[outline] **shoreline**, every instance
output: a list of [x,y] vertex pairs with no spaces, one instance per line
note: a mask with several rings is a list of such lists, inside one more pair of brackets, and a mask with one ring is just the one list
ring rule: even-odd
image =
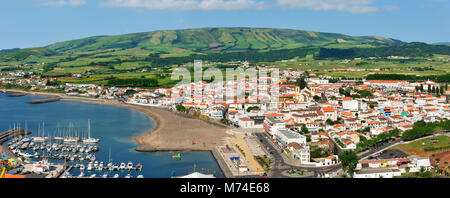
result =
[[222,144],[225,137],[229,137],[225,129],[206,122],[202,120],[193,118],[188,118],[181,116],[162,108],[137,105],[133,104],[121,103],[114,101],[101,99],[74,97],[56,93],[34,92],[30,92],[19,90],[8,89],[7,92],[24,93],[29,96],[57,97],[61,97],[61,101],[70,101],[114,106],[131,109],[144,113],[155,122],[155,126],[149,131],[145,132],[140,136],[133,138],[139,146],[135,150],[139,152],[212,152],[215,146]]

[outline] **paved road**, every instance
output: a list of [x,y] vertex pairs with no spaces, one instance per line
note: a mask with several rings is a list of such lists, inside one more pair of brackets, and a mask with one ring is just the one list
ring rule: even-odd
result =
[[403,144],[431,137],[438,135],[448,135],[448,134],[450,131],[439,131],[441,132],[436,132],[430,135],[422,137],[409,141],[404,141],[400,139],[386,143],[380,146],[379,146],[375,149],[371,149],[369,152],[361,153],[358,154],[359,159],[363,159],[368,157],[369,156],[387,149],[399,144]]
[[300,165],[293,165],[285,162],[285,161],[282,155],[283,155],[281,148],[275,145],[271,142],[272,139],[268,134],[264,133],[257,133],[255,134],[261,142],[262,139],[262,143],[267,146],[267,150],[270,154],[270,156],[272,160],[272,168],[269,177],[279,178],[282,177],[287,177],[281,173],[287,170],[294,169],[303,169],[307,170],[314,171],[315,178],[316,177],[323,176],[324,173],[333,170],[337,170],[341,168],[341,165],[339,164],[331,166],[323,167],[316,167],[305,165],[304,166]]

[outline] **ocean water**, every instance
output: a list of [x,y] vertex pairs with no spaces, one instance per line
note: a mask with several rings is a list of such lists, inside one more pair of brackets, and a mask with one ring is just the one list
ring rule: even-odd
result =
[[[179,160],[171,158],[176,153],[146,153],[136,152],[134,149],[139,146],[135,141],[134,138],[147,132],[155,126],[155,122],[143,113],[138,111],[114,106],[85,103],[66,101],[61,101],[42,104],[28,104],[27,101],[42,98],[29,96],[17,97],[7,97],[7,94],[0,93],[0,131],[4,131],[12,128],[15,123],[21,123],[21,127],[25,129],[25,121],[27,124],[27,129],[33,132],[32,136],[36,135],[38,130],[38,126],[45,122],[45,135],[49,134],[52,136],[58,135],[58,128],[62,131],[72,123],[85,134],[87,134],[88,118],[91,123],[91,137],[102,139],[99,144],[99,152],[96,153],[96,161],[103,161],[106,166],[111,154],[111,161],[118,165],[122,162],[127,163],[130,161],[135,165],[140,162],[143,166],[142,172],[132,171],[117,171],[109,174],[110,177],[117,173],[122,177],[129,173],[134,177],[141,174],[146,178],[167,178],[173,176],[182,176],[196,171],[206,174],[213,174],[217,177],[224,177],[217,163],[211,153],[207,152],[189,152],[181,153],[183,159]],[[100,177],[103,173],[95,171],[90,172],[84,171],[85,175],[95,174]],[[74,169],[70,172],[75,176],[80,173],[78,169]],[[86,160],[83,164],[87,165]],[[35,152],[30,151],[31,154]]]

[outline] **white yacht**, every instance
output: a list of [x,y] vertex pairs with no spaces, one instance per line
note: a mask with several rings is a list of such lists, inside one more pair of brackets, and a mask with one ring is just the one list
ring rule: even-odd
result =
[[130,160],[130,162],[128,162],[127,167],[128,170],[132,170],[133,168],[133,164]]
[[83,140],[84,143],[98,143],[100,140],[96,138],[91,138],[90,135],[90,120],[88,120],[88,138]]
[[120,169],[122,170],[126,168],[126,165],[123,161],[120,165],[119,169]]
[[108,173],[104,173],[102,176],[102,178],[108,178]]

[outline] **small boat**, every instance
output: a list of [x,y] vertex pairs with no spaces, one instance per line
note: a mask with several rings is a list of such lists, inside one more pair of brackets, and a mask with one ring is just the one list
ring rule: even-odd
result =
[[37,153],[38,152],[34,153],[33,157],[36,159],[39,158],[39,154]]
[[108,173],[104,173],[102,176],[102,178],[108,178]]
[[133,177],[129,174],[128,174],[124,177],[127,178],[131,178]]
[[96,174],[93,174],[89,177],[92,178],[96,178]]
[[120,169],[122,170],[126,168],[126,165],[123,161],[120,165],[119,169]]
[[84,172],[82,172],[76,177],[81,178],[85,177],[84,176]]
[[116,174],[112,177],[115,178],[119,178],[119,174]]
[[142,166],[139,162],[136,167],[136,170],[140,170],[138,171],[142,170]]
[[138,175],[137,178],[144,178],[144,176],[142,175]]
[[133,164],[130,160],[130,162],[128,162],[127,167],[128,171],[129,170],[133,169]]
[[85,169],[85,168],[84,164],[81,164],[79,168],[80,168],[81,171],[84,171]]
[[181,160],[181,153],[176,154],[178,155],[173,155],[172,158],[179,160]]
[[91,171],[93,168],[93,164],[91,163],[89,163],[87,169],[89,171]]
[[68,138],[64,138],[64,140],[63,141],[67,143],[74,143],[78,142],[79,139],[74,137],[70,137]]
[[22,156],[26,158],[30,158],[34,156],[28,153],[23,153]]

